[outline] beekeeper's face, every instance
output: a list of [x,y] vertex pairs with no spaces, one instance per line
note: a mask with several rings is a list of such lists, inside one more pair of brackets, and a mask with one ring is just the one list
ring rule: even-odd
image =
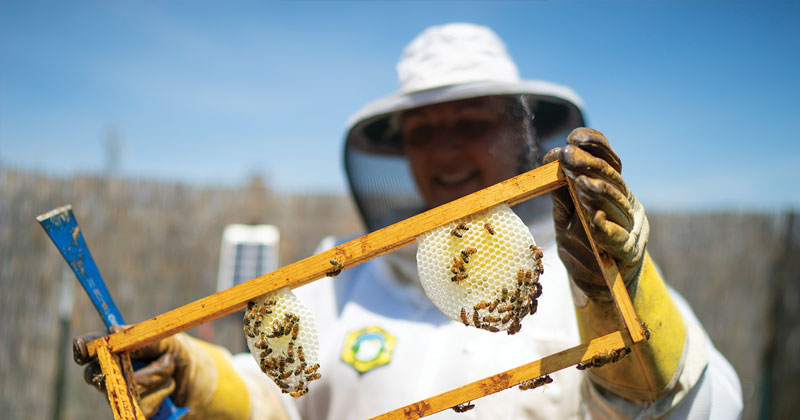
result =
[[405,111],[400,120],[404,149],[420,191],[430,207],[435,207],[517,175],[519,171],[520,150],[525,141],[521,122],[515,121],[507,116],[504,99],[499,97],[483,97],[436,104]]

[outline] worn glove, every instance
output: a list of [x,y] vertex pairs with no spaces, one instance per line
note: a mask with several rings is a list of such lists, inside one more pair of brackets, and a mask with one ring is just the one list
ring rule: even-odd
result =
[[[579,127],[570,133],[565,147],[549,151],[544,160],[548,163],[558,158],[566,176],[574,180],[579,210],[585,212],[592,237],[599,248],[613,257],[629,293],[637,315],[651,333],[648,340],[636,344],[631,355],[608,364],[592,367],[587,376],[593,385],[612,392],[628,400],[647,403],[635,403],[634,407],[646,406],[672,391],[682,370],[682,363],[687,334],[685,323],[657,269],[645,250],[649,229],[644,210],[627,187],[621,176],[621,161],[599,131]],[[583,343],[622,328],[621,321],[596,261],[568,190],[563,188],[551,193],[558,252],[572,280],[589,299],[575,299],[578,328]],[[591,408],[597,404],[586,395],[585,404],[599,417],[609,417]],[[656,404],[661,411],[672,409],[670,404]]]
[[[637,277],[644,259],[649,227],[644,210],[628,188],[621,175],[621,161],[601,132],[587,128],[577,128],[569,134],[565,147],[552,149],[544,156],[544,162],[548,163],[558,159],[566,176],[574,180],[578,199],[590,226],[591,233],[596,244],[614,259],[626,286],[630,286]],[[562,188],[551,193],[554,205],[553,214],[559,255],[573,280],[590,298],[607,300],[610,296],[568,190]]]
[[[132,359],[149,361],[148,365],[134,372],[133,379],[141,399],[140,406],[146,417],[150,418],[155,414],[164,399],[169,395],[177,406],[191,408],[186,418],[210,418],[247,419],[249,410],[249,396],[245,384],[230,364],[228,352],[221,348],[193,338],[185,334],[177,334],[131,352]],[[85,381],[105,393],[105,382],[97,359],[88,357],[87,344],[105,334],[88,334],[73,339],[73,355],[77,364],[86,366],[84,373]],[[113,333],[125,327],[112,327]]]

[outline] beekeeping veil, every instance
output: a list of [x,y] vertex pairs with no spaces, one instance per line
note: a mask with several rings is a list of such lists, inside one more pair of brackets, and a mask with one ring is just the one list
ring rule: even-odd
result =
[[581,99],[568,87],[538,80],[521,80],[516,67],[500,38],[490,28],[464,23],[429,27],[406,47],[397,65],[399,91],[365,106],[350,118],[345,141],[345,167],[352,193],[368,230],[372,231],[416,214],[427,209],[404,155],[403,142],[399,124],[402,113],[413,108],[452,101],[490,96],[506,97],[500,112],[509,113],[509,121],[514,121],[525,138],[518,150],[511,150],[521,173],[537,166],[545,151],[562,143],[571,129],[584,125]]

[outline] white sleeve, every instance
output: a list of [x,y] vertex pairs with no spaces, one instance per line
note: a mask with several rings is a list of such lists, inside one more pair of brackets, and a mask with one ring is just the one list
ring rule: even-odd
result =
[[691,392],[681,401],[676,404],[674,411],[670,414],[669,419],[709,419],[716,420],[737,419],[741,417],[743,406],[740,380],[734,369],[721,353],[717,350],[686,301],[674,290],[670,289],[672,297],[682,314],[686,324],[694,326],[695,331],[702,331],[702,335],[705,345],[707,365],[705,369],[697,382],[693,384],[686,384],[692,386]]

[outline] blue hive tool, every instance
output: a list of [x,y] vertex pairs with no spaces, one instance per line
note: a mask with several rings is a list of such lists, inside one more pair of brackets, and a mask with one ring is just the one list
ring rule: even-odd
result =
[[[71,205],[67,205],[52,210],[37,217],[38,221],[70,266],[108,328],[117,325],[124,324],[123,318],[111,297],[86,244],[72,211]],[[153,418],[159,420],[177,420],[187,413],[189,409],[175,406],[171,399],[166,398],[161,405]],[[133,365],[134,369],[142,368],[145,364],[134,360]]]

